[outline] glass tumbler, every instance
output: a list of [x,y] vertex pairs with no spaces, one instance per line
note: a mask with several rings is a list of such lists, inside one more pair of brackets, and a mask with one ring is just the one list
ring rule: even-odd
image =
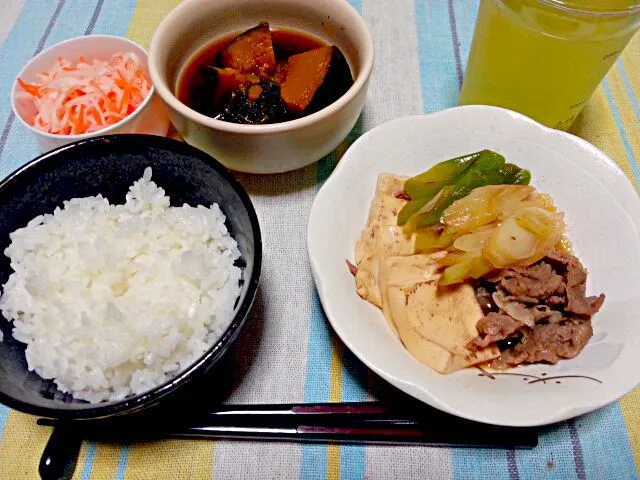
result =
[[460,98],[460,104],[483,104],[503,107],[520,112],[545,125],[565,131],[576,118],[593,92],[640,26],[640,0],[481,0],[468,63]]

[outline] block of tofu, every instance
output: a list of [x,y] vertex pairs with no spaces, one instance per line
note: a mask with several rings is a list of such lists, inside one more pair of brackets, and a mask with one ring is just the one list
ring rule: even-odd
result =
[[423,333],[426,338],[454,353],[463,356],[469,354],[466,345],[478,335],[476,324],[484,316],[476,299],[473,287],[467,284],[461,284],[449,286],[439,286],[434,282],[417,284],[406,290],[406,304],[408,312],[408,321]]
[[404,188],[404,183],[408,177],[397,176],[389,173],[381,173],[378,177],[375,193],[371,203],[367,221],[367,226],[374,224],[383,225],[397,225],[396,219],[399,212],[406,202],[403,198],[398,198],[398,194],[402,193]]
[[378,278],[378,263],[379,259],[391,256],[413,255],[415,242],[415,234],[410,238],[406,238],[403,233],[402,228],[397,226],[397,213],[407,201],[396,196],[402,191],[404,182],[407,178],[385,173],[379,175],[375,194],[371,204],[366,227],[362,231],[355,248],[355,262],[358,267],[355,277],[356,286],[359,296],[378,307],[382,308]]
[[378,277],[379,257],[369,257],[359,262],[355,278],[356,288],[358,295],[365,300],[371,303],[377,307],[382,309],[382,303],[379,286],[378,285]]
[[355,255],[356,263],[360,263],[364,259],[372,257],[378,257],[410,255],[414,254],[415,240],[415,235],[408,239],[403,234],[402,227],[394,226],[386,226],[374,224],[366,227],[362,232],[356,244]]
[[[412,290],[405,287],[388,287],[387,296],[390,312],[397,329],[399,337],[411,355],[419,361],[436,371],[443,374],[448,374],[473,365],[486,362],[499,356],[499,350],[494,347],[489,347],[479,351],[470,351],[465,348],[455,349],[463,354],[454,353],[429,339],[430,334],[429,327],[415,321],[412,310],[407,304],[407,297]],[[467,344],[460,344],[461,348]]]
[[398,334],[397,329],[392,319],[387,296],[388,288],[392,286],[405,286],[409,287],[419,282],[436,281],[439,277],[437,270],[438,268],[437,259],[445,255],[445,251],[430,255],[421,255],[397,256],[381,258],[378,262],[378,284],[384,317],[394,333]]
[[380,291],[378,283],[378,262],[391,256],[411,256],[414,252],[415,235],[411,240],[405,240],[400,227],[386,227],[371,226],[366,228],[374,233],[372,237],[366,236],[371,242],[365,245],[363,240],[364,232],[356,246],[356,261],[358,268],[355,277],[357,291],[361,297],[381,308]]

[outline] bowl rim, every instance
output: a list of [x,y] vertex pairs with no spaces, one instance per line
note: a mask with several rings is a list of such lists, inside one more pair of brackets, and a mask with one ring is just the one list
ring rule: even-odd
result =
[[[68,419],[100,419],[133,413],[152,407],[180,387],[187,385],[197,376],[204,373],[217,362],[234,342],[246,320],[256,295],[261,274],[263,253],[262,237],[257,214],[248,194],[239,181],[233,177],[229,170],[207,153],[183,142],[160,136],[141,134],[116,134],[98,136],[65,145],[40,155],[14,171],[0,182],[0,192],[19,183],[24,172],[39,168],[42,164],[47,163],[55,165],[64,159],[66,152],[70,150],[99,148],[104,149],[112,146],[132,144],[151,146],[170,151],[178,149],[195,157],[212,168],[229,184],[239,197],[248,214],[254,239],[254,251],[253,268],[250,278],[245,280],[247,284],[247,292],[226,330],[212,346],[187,368],[168,381],[141,394],[127,397],[119,401],[92,404],[87,402],[87,408],[69,410],[37,406],[14,398],[0,391],[0,403],[25,413],[51,418]],[[0,316],[3,320],[8,322],[4,317]]]
[[[348,152],[337,165],[331,176],[322,186],[316,195],[310,209],[307,226],[307,251],[313,278],[320,301],[328,321],[338,336],[357,358],[376,374],[395,387],[421,402],[445,412],[466,419],[489,424],[516,427],[535,427],[551,424],[593,411],[616,400],[640,384],[636,379],[633,386],[620,388],[612,393],[606,403],[586,402],[578,407],[560,408],[544,416],[514,419],[504,416],[498,419],[485,415],[481,416],[458,407],[451,407],[444,395],[435,396],[424,386],[429,384],[413,381],[387,365],[383,365],[374,357],[363,353],[362,342],[356,342],[357,337],[345,331],[345,316],[341,314],[340,305],[332,296],[330,285],[332,276],[328,273],[318,248],[320,240],[316,233],[319,218],[333,190],[340,186],[351,164],[362,162],[357,158],[363,155],[358,149],[370,142],[372,138],[385,134],[392,128],[425,122],[427,118],[432,122],[455,122],[459,125],[464,124],[464,116],[476,114],[499,117],[501,122],[508,122],[528,132],[534,132],[549,143],[600,158],[612,173],[605,178],[614,178],[625,186],[619,194],[637,207],[640,203],[632,184],[620,166],[608,155],[594,145],[572,134],[547,127],[524,115],[504,108],[484,105],[467,105],[454,107],[431,113],[404,116],[387,121],[366,132],[353,143]],[[375,321],[385,322],[382,314],[371,306],[373,314],[380,317]],[[366,301],[359,298],[354,290],[355,299],[367,306]],[[331,227],[323,223],[324,231]],[[369,193],[373,196],[374,183]],[[503,137],[511,138],[508,131]],[[640,219],[636,224],[640,232]]]
[[19,85],[17,79],[23,76],[25,70],[31,66],[35,61],[57,49],[65,45],[86,39],[95,40],[108,39],[121,41],[140,49],[144,54],[144,58],[140,59],[147,64],[147,70],[149,70],[149,56],[147,50],[137,43],[125,37],[115,35],[99,34],[92,34],[72,37],[57,43],[43,50],[37,55],[33,57],[24,65],[16,76],[13,82],[11,92],[11,105],[13,113],[24,126],[35,135],[50,139],[65,139],[71,142],[101,136],[118,129],[138,116],[146,107],[151,101],[156,91],[155,87],[150,77],[151,87],[147,95],[139,106],[132,112],[117,122],[94,132],[68,135],[48,133],[38,129],[29,124],[18,112],[17,103],[17,94],[19,90]]
[[363,51],[357,52],[361,67],[351,86],[340,98],[318,111],[300,118],[283,122],[263,125],[246,125],[218,120],[200,113],[181,102],[162,79],[156,59],[160,43],[163,37],[168,34],[176,17],[195,8],[205,0],[185,0],[168,13],[160,23],[153,34],[150,45],[148,59],[149,71],[152,82],[158,94],[168,106],[191,121],[209,128],[227,133],[251,135],[277,134],[299,130],[331,116],[346,107],[365,88],[373,70],[374,60],[374,44],[371,32],[363,18],[351,4],[344,0],[328,0],[343,9],[350,19],[350,26],[356,31],[366,47]]

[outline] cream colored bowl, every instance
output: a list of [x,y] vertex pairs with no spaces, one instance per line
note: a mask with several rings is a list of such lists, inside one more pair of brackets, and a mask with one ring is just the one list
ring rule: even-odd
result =
[[[207,152],[231,169],[244,172],[267,174],[294,170],[315,162],[336,148],[352,129],[363,107],[374,58],[372,37],[364,21],[353,7],[343,0],[186,0],[166,16],[153,35],[149,53],[149,72],[156,90],[168,108],[170,118],[178,131],[187,142]],[[174,94],[182,70],[198,50],[220,37],[255,26],[261,21],[268,21],[272,27],[281,27],[305,32],[337,46],[345,55],[355,79],[354,85],[338,100],[320,111],[296,120],[266,125],[243,125],[217,120],[199,113],[179,101]]]

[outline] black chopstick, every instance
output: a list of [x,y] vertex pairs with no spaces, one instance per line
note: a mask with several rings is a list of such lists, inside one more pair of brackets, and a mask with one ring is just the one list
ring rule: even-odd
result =
[[432,446],[496,448],[531,448],[537,446],[537,432],[534,428],[493,426],[461,419],[430,408],[404,408],[400,411],[388,408],[377,402],[358,402],[354,403],[279,405],[228,405],[185,417],[176,418],[169,412],[139,420],[126,419],[65,421],[46,419],[38,420],[39,425],[63,426],[85,439],[122,440],[174,437],[299,441],[306,442],[331,442],[399,444],[420,444]]

